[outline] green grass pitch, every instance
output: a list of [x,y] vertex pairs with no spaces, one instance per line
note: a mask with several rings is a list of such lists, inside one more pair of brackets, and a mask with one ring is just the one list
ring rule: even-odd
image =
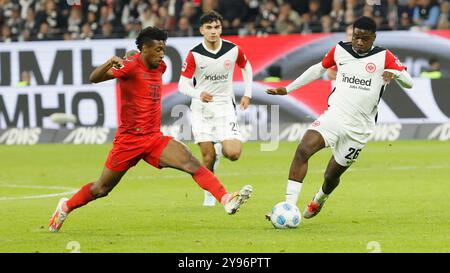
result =
[[[274,204],[283,200],[289,166],[297,144],[282,142],[277,150],[272,152],[260,152],[260,142],[245,143],[241,159],[235,163],[222,159],[217,174],[228,190],[233,191],[245,184],[253,184],[254,194],[235,216],[228,216],[220,205],[210,208],[201,207],[203,192],[189,175],[170,169],[158,170],[141,162],[127,173],[119,185],[106,197],[95,201],[71,213],[59,233],[48,233],[47,224],[60,196],[44,197],[49,194],[57,194],[77,189],[98,177],[111,145],[62,145],[0,146],[1,169],[0,176],[0,252],[70,252],[76,250],[83,252],[251,252],[275,253],[302,252],[450,252],[450,200],[450,146],[448,142],[426,141],[399,141],[395,142],[370,142],[361,153],[359,159],[342,178],[339,187],[335,190],[318,216],[308,220],[303,219],[298,229],[276,230],[263,217]],[[301,212],[322,183],[322,173],[332,153],[327,148],[310,159],[309,170],[298,204]],[[199,155],[198,147],[190,145],[195,155]]]

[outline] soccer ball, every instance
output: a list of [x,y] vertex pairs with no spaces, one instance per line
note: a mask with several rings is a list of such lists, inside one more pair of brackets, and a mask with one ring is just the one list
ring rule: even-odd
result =
[[295,205],[285,202],[280,202],[275,205],[272,210],[271,217],[271,221],[274,227],[278,229],[295,228],[299,225],[301,221],[301,217],[299,209]]

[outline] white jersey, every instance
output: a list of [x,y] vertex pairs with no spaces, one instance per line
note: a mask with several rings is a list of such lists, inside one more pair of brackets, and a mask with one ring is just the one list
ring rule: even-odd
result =
[[328,111],[342,118],[344,123],[357,130],[371,129],[376,121],[378,109],[377,107],[384,90],[385,84],[382,75],[385,69],[391,69],[401,71],[406,69],[390,51],[378,46],[373,47],[371,51],[364,55],[357,54],[352,48],[351,42],[340,42],[328,52],[322,61],[322,66],[325,68],[337,67],[336,85],[329,97],[329,106]]
[[[195,47],[190,51],[182,68],[182,76],[194,80],[195,89],[201,92],[205,91],[209,93],[213,96],[213,102],[206,103],[212,107],[218,104],[229,104],[235,101],[232,82],[235,63],[242,69],[247,65],[247,58],[243,52],[238,46],[231,42],[221,39],[218,49],[214,51],[209,50],[203,42]],[[199,98],[192,98],[192,104],[207,104],[201,102]]]

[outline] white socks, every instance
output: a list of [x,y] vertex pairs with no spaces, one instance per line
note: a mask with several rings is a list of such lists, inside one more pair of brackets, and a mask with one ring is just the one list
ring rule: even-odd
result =
[[[293,180],[288,180],[287,186],[286,189],[286,193],[285,198],[286,196],[286,202],[287,202],[291,204],[297,205],[298,200],[300,192],[301,192],[302,184],[304,184]],[[324,203],[327,199],[328,199],[329,195],[324,193],[321,186],[319,190],[314,197],[314,201],[318,202],[320,204]]]
[[286,193],[285,198],[286,196],[286,202],[296,205],[298,200],[299,195],[301,191],[302,185],[302,184],[303,183],[292,180],[288,180],[287,186],[286,189]]
[[[214,147],[216,154],[216,158],[213,167],[213,171],[215,172],[219,164],[221,156],[222,156],[222,144],[219,142],[215,143],[214,142]],[[203,206],[215,206],[216,202],[216,200],[214,196],[208,191],[205,190],[204,193],[204,199]]]
[[215,197],[209,192],[210,191],[204,190],[204,199],[203,206],[215,206],[216,202],[216,201]]
[[319,202],[317,203],[321,204],[326,201],[329,195],[324,193],[322,189],[322,185],[319,190],[316,194],[314,198],[314,201]]

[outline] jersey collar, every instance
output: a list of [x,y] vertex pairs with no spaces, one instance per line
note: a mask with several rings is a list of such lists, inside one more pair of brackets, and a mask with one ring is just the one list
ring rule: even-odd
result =
[[368,52],[361,54],[356,51],[353,47],[353,45],[351,48],[355,54],[359,55],[359,56],[363,57],[369,54],[374,48],[374,46],[372,46],[370,50]]
[[206,41],[202,41],[202,44],[205,50],[213,54],[216,54],[221,50],[222,46],[223,42],[222,44],[222,39],[219,40],[219,45],[217,49],[215,50],[210,50],[207,46],[205,42]]
[[138,63],[142,68],[150,72],[153,71],[157,70],[159,67],[154,69],[148,68],[141,58],[141,53],[139,53],[135,55]]

